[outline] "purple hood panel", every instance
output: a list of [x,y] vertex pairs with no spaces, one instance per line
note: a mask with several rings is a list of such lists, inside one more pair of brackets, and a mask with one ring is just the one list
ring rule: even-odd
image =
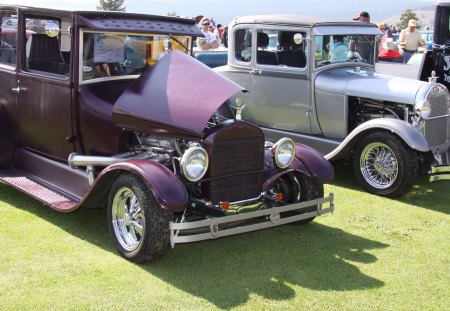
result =
[[132,130],[156,132],[177,135],[200,138],[207,122],[215,111],[231,96],[244,89],[233,82],[219,75],[206,66],[190,56],[178,51],[174,51],[160,59],[155,65],[147,69],[117,100],[113,109],[113,120],[118,126]]

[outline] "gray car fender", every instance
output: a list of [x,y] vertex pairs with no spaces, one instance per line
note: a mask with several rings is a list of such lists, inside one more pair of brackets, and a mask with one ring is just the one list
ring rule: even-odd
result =
[[389,118],[379,118],[370,120],[358,126],[339,144],[339,146],[325,156],[326,160],[331,160],[339,158],[344,153],[355,146],[365,133],[372,132],[376,130],[387,131],[397,135],[402,140],[411,148],[420,152],[428,152],[430,149],[425,138],[416,128],[402,120]]

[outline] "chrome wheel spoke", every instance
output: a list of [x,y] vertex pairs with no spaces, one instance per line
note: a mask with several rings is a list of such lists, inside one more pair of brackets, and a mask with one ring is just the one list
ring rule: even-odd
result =
[[138,248],[141,242],[143,233],[143,214],[136,196],[131,189],[125,187],[118,189],[113,201],[112,212],[113,226],[115,234],[121,246],[128,251],[132,251]]
[[398,161],[393,151],[387,145],[380,143],[373,143],[366,146],[362,153],[361,152],[360,165],[361,171],[366,181],[372,186],[378,189],[384,189],[390,187],[396,180],[398,173]]

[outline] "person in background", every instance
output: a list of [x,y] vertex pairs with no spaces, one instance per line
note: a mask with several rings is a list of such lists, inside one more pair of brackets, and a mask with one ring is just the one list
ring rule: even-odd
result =
[[401,63],[403,62],[403,58],[402,54],[398,52],[398,46],[393,42],[393,38],[387,38],[384,43],[383,46],[383,51],[379,52],[378,56],[378,60],[382,61],[393,62]]
[[214,29],[213,33],[216,38],[216,39],[219,44],[221,43],[220,34],[221,31],[220,30],[221,24],[217,24],[217,28]]
[[226,26],[225,28],[224,26],[224,31],[223,31],[221,40],[223,45],[224,45],[224,47],[228,48],[228,26]]
[[216,24],[212,16],[211,18],[210,16],[209,21],[210,19],[210,24],[212,28],[216,28]]
[[[357,55],[365,61],[369,60],[373,54],[373,49],[374,49],[373,45],[366,36],[355,36],[350,42],[350,50],[352,53],[352,55]],[[366,11],[360,11],[352,20],[357,21],[364,23],[370,23],[370,14]]]
[[399,40],[399,44],[403,51],[403,63],[407,63],[412,56],[416,53],[419,47],[425,44],[420,33],[417,29],[417,21],[412,19],[408,23],[408,27],[400,32]]
[[388,34],[386,30],[386,24],[382,22],[377,24],[378,27],[383,34],[382,35],[378,37],[377,44],[378,50],[377,52],[379,53],[385,50],[384,45],[384,44],[387,38],[388,38]]
[[215,35],[211,32],[209,30],[210,25],[210,21],[208,17],[203,17],[200,22],[201,26],[201,30],[205,37],[201,37],[197,38],[197,45],[200,49],[204,50],[208,50],[215,49],[219,47],[219,43],[216,39]]
[[366,11],[361,11],[354,17],[353,18],[354,21],[358,21],[368,23],[370,23],[370,16],[368,12]]
[[218,25],[217,23],[217,28],[216,28],[218,33],[219,39],[221,42],[223,33],[224,30],[222,26],[223,25],[219,23]]

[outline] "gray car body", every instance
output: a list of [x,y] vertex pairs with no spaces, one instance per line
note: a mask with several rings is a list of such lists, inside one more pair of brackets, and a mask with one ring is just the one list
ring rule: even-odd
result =
[[[317,68],[309,61],[305,68],[297,69],[260,65],[253,61],[248,64],[242,63],[235,58],[233,53],[229,53],[227,66],[219,67],[215,70],[246,88],[253,95],[245,100],[246,108],[243,113],[244,118],[261,126],[273,139],[288,135],[312,146],[331,160],[341,158],[358,134],[378,126],[396,132],[410,147],[420,151],[429,151],[425,138],[421,135],[417,135],[416,130],[406,123],[393,119],[375,119],[368,125],[358,127],[351,131],[347,129],[348,120],[347,101],[349,96],[354,96],[413,105],[422,100],[432,85],[426,82],[379,74],[375,72],[375,66],[358,62],[353,66],[338,64]],[[295,16],[250,16],[235,19],[230,25],[229,29],[251,25],[256,29],[271,29],[298,30],[307,33],[306,40],[311,43],[315,35],[356,33],[379,34],[376,25],[357,22],[344,23],[327,19],[314,19]],[[314,49],[309,49],[308,59],[314,59]],[[230,49],[232,51],[234,42],[230,42]]]
[[[431,172],[430,181],[450,179],[450,97],[447,89],[441,84],[381,74],[375,71],[376,39],[381,33],[375,24],[297,16],[264,16],[237,17],[229,25],[228,64],[213,69],[249,90],[248,96],[240,96],[245,108],[242,115],[244,119],[259,125],[269,139],[274,141],[286,136],[315,148],[329,160],[352,159],[354,171],[361,184],[371,193],[395,197],[406,193],[411,187],[419,172]],[[359,40],[369,43],[369,52],[363,49],[364,57],[354,57],[357,51],[352,44]],[[263,43],[274,33],[278,34],[278,47],[274,50]],[[305,56],[307,62],[298,62],[299,51]],[[432,110],[430,115],[422,114],[424,108]],[[343,52],[338,50],[340,44],[346,47]],[[434,176],[437,171],[440,176]]]

